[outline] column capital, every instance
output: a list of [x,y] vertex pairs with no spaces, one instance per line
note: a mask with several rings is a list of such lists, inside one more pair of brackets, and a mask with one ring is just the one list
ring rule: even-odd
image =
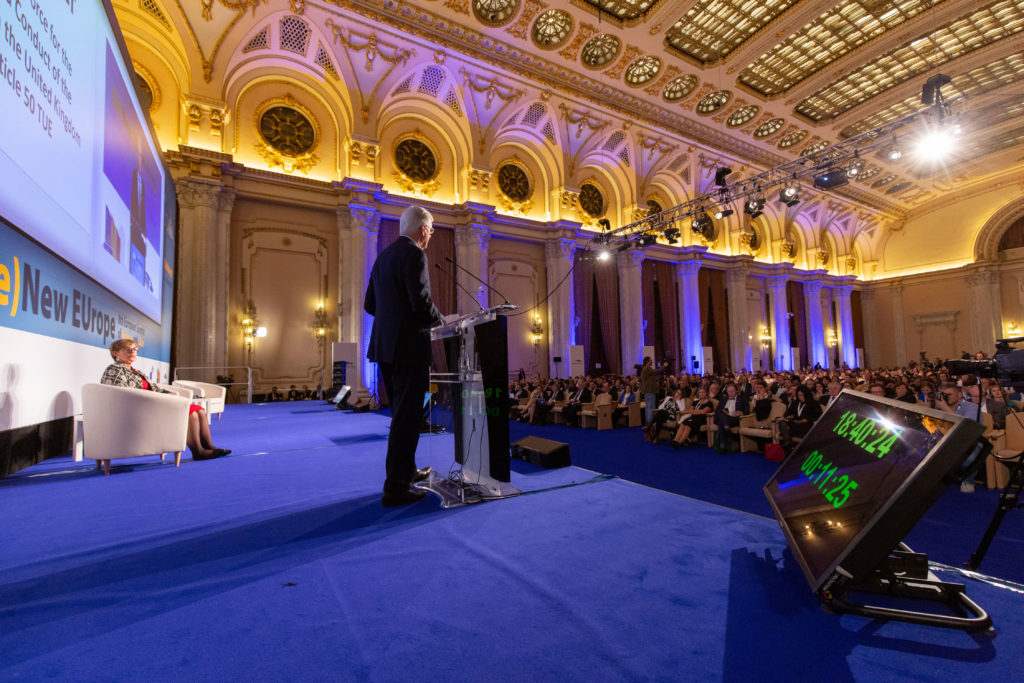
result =
[[644,257],[643,252],[638,250],[631,250],[618,253],[616,259],[619,266],[627,268],[641,268]]
[[969,288],[989,286],[998,282],[999,278],[999,272],[983,270],[967,274],[965,279]]
[[776,290],[785,288],[789,280],[788,276],[782,275],[775,275],[764,278],[765,283],[768,288]]
[[823,281],[817,280],[803,282],[805,295],[806,294],[820,295],[824,285]]
[[746,268],[735,268],[726,271],[726,281],[727,285],[746,284],[746,281],[749,274]]
[[231,212],[237,196],[237,191],[231,187],[223,187],[220,192],[217,199],[218,203],[218,210],[227,212]]
[[561,238],[545,242],[545,254],[547,258],[552,259],[562,258],[570,261],[574,259],[577,248],[576,240]]
[[853,287],[849,285],[843,285],[831,288],[833,295],[838,298],[848,298],[852,295]]
[[456,246],[474,246],[483,249],[488,248],[491,235],[491,231],[484,222],[473,222],[468,224],[456,227],[454,232],[455,242]]
[[224,187],[218,182],[214,182],[191,179],[180,179],[175,182],[175,188],[178,200],[182,208],[192,208],[196,207],[217,208],[220,194]]
[[675,273],[677,277],[694,276],[698,274],[700,269],[703,264],[702,260],[691,260],[678,263],[675,264]]
[[[349,203],[347,210],[350,220],[350,227],[353,229],[360,229],[372,234],[376,234],[379,230],[380,224],[382,217],[376,206],[356,203]],[[339,208],[339,212],[343,210]]]

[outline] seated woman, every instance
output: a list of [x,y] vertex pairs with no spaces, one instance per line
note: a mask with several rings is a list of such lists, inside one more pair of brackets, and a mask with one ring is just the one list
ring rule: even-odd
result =
[[657,444],[659,439],[661,429],[665,423],[675,418],[676,413],[684,411],[685,407],[685,403],[681,391],[677,389],[673,395],[665,397],[655,411],[651,425],[647,427],[650,439],[653,444]]
[[531,391],[528,401],[518,421],[533,424],[543,424],[546,418],[545,408],[547,403],[542,389],[539,385]]
[[[148,381],[143,374],[131,367],[138,354],[138,346],[131,339],[121,339],[112,343],[109,348],[111,355],[115,362],[106,368],[101,379],[101,384],[168,393]],[[212,443],[208,420],[205,412],[200,406],[190,405],[188,427],[186,442],[193,455],[193,460],[205,460],[227,455],[231,450],[216,448]]]
[[698,388],[696,397],[687,417],[679,422],[677,430],[672,443],[673,448],[677,448],[682,445],[695,443],[695,438],[690,435],[698,434],[701,426],[706,424],[706,416],[714,411],[715,405],[704,388]]
[[793,437],[803,438],[821,415],[821,405],[813,399],[812,391],[804,385],[796,385],[794,392],[794,397],[789,404],[783,419],[780,423],[780,438],[787,451],[792,445]]

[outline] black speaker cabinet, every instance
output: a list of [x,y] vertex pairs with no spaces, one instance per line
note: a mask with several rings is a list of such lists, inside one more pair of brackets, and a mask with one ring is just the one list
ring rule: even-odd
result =
[[511,449],[512,456],[548,469],[570,466],[571,460],[568,444],[532,436],[527,436],[512,444]]

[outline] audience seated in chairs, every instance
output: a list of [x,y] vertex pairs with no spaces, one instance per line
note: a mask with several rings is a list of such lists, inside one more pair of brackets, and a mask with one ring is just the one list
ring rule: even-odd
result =
[[647,427],[650,439],[652,443],[657,444],[660,436],[660,433],[665,423],[675,419],[676,414],[685,412],[685,400],[682,395],[682,390],[676,389],[674,395],[665,397],[654,412],[652,422]]
[[707,423],[707,416],[714,412],[714,402],[708,396],[707,390],[702,387],[697,389],[697,396],[687,413],[683,415],[678,416],[677,421],[678,426],[672,440],[672,448],[678,448],[683,445],[695,444],[701,428]]

